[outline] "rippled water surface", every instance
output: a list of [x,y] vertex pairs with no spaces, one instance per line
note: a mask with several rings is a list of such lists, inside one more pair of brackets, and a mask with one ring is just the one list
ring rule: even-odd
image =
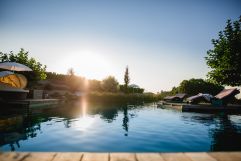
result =
[[0,125],[0,150],[7,151],[74,151],[101,152],[155,152],[159,151],[166,152],[191,151],[222,151],[241,150],[241,115],[220,113],[212,114],[191,113],[181,112],[170,109],[157,108],[155,104],[147,104],[134,106],[118,105],[107,105],[95,104],[91,105],[86,103],[76,102],[53,109],[38,110],[31,114],[10,114],[12,115],[1,114]]

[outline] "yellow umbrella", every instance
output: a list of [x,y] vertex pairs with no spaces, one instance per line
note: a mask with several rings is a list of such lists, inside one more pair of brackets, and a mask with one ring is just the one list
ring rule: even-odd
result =
[[25,76],[21,74],[18,74],[10,73],[8,74],[4,76],[4,75],[0,77],[0,82],[10,86],[23,89],[24,88],[25,88],[27,84],[27,80]]

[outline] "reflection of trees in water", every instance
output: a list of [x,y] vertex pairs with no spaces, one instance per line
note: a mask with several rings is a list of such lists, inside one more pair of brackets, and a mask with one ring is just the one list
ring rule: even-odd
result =
[[204,125],[209,126],[213,124],[215,124],[215,120],[216,116],[212,114],[208,114],[192,113],[182,113],[182,118],[184,121],[184,123],[189,124],[196,123],[200,123]]
[[73,122],[69,119],[64,119],[63,121],[65,128],[70,128],[71,126],[71,122]]
[[2,145],[9,144],[11,151],[14,151],[15,149],[15,143],[19,149],[20,147],[19,141],[22,140],[26,140],[27,138],[27,136],[23,133],[16,131],[18,132],[10,132],[2,133],[0,136],[1,136],[0,139],[1,137],[0,141],[0,145]]
[[113,122],[118,115],[118,111],[120,111],[122,106],[117,104],[102,103],[94,104],[93,103],[89,106],[90,108],[88,110],[88,114],[93,115],[99,114],[100,116],[100,118],[109,123]]
[[[81,102],[72,102],[74,103],[70,103],[62,105],[63,107],[48,110],[44,113],[48,116],[55,117],[65,118],[66,124],[67,125],[69,124],[68,121],[69,120],[81,117],[82,116],[86,114],[91,115],[95,115],[99,114],[101,118],[109,123],[110,123],[118,116],[118,112],[121,111],[123,111],[123,108],[126,107],[126,104],[100,103],[92,102],[88,103],[88,105],[86,109],[86,113],[84,114],[83,112],[83,108],[81,104]],[[141,106],[134,106],[130,108],[141,108]]]
[[212,141],[211,150],[214,151],[230,151],[241,150],[241,127],[234,124],[227,115],[224,115],[219,118],[219,123],[217,127],[214,130],[210,131],[210,135],[211,134],[213,139]]
[[44,122],[49,120],[48,118],[44,118],[39,116],[33,116],[29,115],[27,116],[23,116],[19,115],[21,116],[17,116],[23,118],[19,121],[13,123],[15,124],[10,125],[13,127],[11,128],[6,128],[2,130],[1,129],[0,145],[10,144],[9,145],[11,150],[14,151],[15,151],[16,147],[19,148],[21,147],[19,143],[20,140],[26,140],[29,138],[33,138],[37,136],[38,131],[41,131],[41,122]]
[[111,109],[113,108],[108,108],[110,109],[105,109],[104,111],[103,109],[98,113],[100,114],[102,119],[105,120],[109,123],[113,122],[114,119],[115,121],[115,119],[118,115],[118,110],[115,108]]
[[209,134],[212,140],[211,141],[211,145],[210,150],[213,151],[230,151],[241,150],[241,126],[236,124],[230,120],[230,115],[223,113],[221,113],[217,115],[211,114],[189,114],[185,115],[184,113],[183,118],[185,122],[190,124],[192,122],[200,123],[206,125],[206,126],[215,125],[215,128],[209,128]]
[[65,118],[65,123],[66,127],[69,127],[72,119],[78,118],[86,114],[93,115],[99,114],[103,120],[104,120],[110,123],[111,122],[118,116],[118,111],[122,108],[119,106],[107,104],[94,104],[92,103],[87,105],[85,113],[82,112],[84,111],[83,108],[84,108],[81,104],[81,102],[75,102],[73,103],[66,104],[61,108],[48,110],[47,115],[52,116],[58,117]]
[[[66,128],[70,128],[73,120],[80,117],[84,115],[82,107],[79,103],[75,103],[66,105],[62,107],[42,110],[40,113],[34,115],[30,114],[18,115],[22,117],[22,121],[16,123],[10,128],[5,128],[5,131],[1,131],[0,136],[0,146],[8,144],[13,152],[17,148],[21,148],[21,145],[19,143],[20,140],[27,140],[28,138],[32,138],[36,137],[41,129],[41,123],[49,121],[55,118],[63,118],[61,120]],[[130,109],[141,108],[141,106],[126,107],[126,105],[106,104],[90,104],[86,110],[86,114],[93,115],[99,114],[101,118],[105,121],[109,123],[113,122],[118,115],[118,112],[123,112],[123,117],[122,126],[125,132],[125,135],[128,136],[129,126],[129,119],[135,115],[133,114],[129,114],[128,111]]]
[[127,132],[123,135],[128,136],[129,121],[128,112],[128,108],[126,105],[123,109],[123,125],[122,123],[123,129]]

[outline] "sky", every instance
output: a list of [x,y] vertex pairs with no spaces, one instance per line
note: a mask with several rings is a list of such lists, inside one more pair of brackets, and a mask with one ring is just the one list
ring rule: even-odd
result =
[[206,78],[206,74],[210,70],[206,64],[204,58],[208,49],[212,49],[211,39],[218,37],[218,32],[224,29],[227,19],[237,20],[241,13],[241,0],[204,0],[200,1],[190,0],[175,1],[171,0],[166,1],[156,0],[90,0],[86,1],[76,0],[0,0],[0,51],[6,53],[10,51],[18,52],[22,47],[29,52],[29,56],[34,57],[43,64],[47,66],[47,71],[61,73],[65,74],[69,68],[73,68],[76,74],[91,79],[96,79],[101,80],[110,75],[114,76],[122,84],[124,81],[124,73],[127,65],[130,73],[131,84],[136,84],[151,92],[157,92],[163,90],[169,90],[174,86],[178,86],[181,81],[185,79],[198,78]]

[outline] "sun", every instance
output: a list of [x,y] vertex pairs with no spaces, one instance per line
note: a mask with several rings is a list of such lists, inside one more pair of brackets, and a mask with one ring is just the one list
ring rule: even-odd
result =
[[71,52],[68,54],[63,58],[61,68],[67,71],[69,68],[73,68],[76,74],[82,76],[86,77],[90,79],[101,79],[108,75],[108,74],[112,73],[112,69],[113,65],[112,65],[110,60],[102,54],[99,52],[94,51],[90,50],[81,50],[77,51]]

